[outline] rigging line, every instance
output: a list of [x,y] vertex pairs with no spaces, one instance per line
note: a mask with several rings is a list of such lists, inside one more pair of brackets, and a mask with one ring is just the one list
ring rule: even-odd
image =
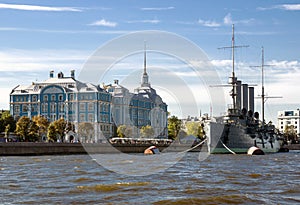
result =
[[235,155],[236,155],[236,153],[230,149],[223,143],[221,139],[220,140],[221,144],[230,152]]
[[180,153],[185,153],[190,151],[198,147],[204,143],[204,142],[208,140],[206,139],[204,139],[204,140],[193,147],[191,147],[191,148],[181,152],[178,153],[182,154]]

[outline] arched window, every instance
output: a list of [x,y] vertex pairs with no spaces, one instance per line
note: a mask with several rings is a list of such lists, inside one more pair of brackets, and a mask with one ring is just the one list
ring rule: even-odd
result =
[[54,95],[51,96],[51,101],[55,101],[56,96]]

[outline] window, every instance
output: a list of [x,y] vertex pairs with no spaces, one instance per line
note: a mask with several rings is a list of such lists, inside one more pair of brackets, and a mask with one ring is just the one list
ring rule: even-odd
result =
[[56,96],[54,95],[51,96],[51,101],[55,101],[56,100]]
[[93,103],[89,103],[88,106],[88,111],[94,111],[94,104]]
[[64,112],[64,104],[61,103],[59,107],[60,107],[60,112]]
[[44,104],[43,102],[42,107],[42,112],[48,112],[46,110],[47,104]]
[[32,97],[32,101],[35,102],[37,101],[37,96],[35,95],[33,96]]
[[69,121],[75,121],[75,116],[72,114],[70,114],[69,117]]
[[15,113],[19,113],[20,111],[20,106],[19,105],[15,105],[14,107],[14,111]]
[[46,103],[48,100],[48,96],[46,94],[43,98],[43,99]]
[[84,122],[85,120],[85,114],[80,114],[80,122]]
[[54,114],[50,116],[51,121],[55,121],[56,119],[56,115]]
[[28,110],[28,106],[27,105],[23,105],[22,108],[23,109],[22,112],[27,112]]
[[32,113],[33,112],[37,112],[37,104],[33,104],[31,108]]
[[54,112],[55,113],[57,109],[57,108],[56,104],[52,103],[50,106],[50,112]]
[[88,114],[89,121],[88,119],[89,122],[93,122],[94,120],[94,114]]
[[59,101],[63,101],[63,95],[59,95],[59,97],[58,95]]
[[85,111],[85,103],[80,103],[80,111]]
[[72,101],[74,100],[74,95],[72,94],[69,95],[69,100]]

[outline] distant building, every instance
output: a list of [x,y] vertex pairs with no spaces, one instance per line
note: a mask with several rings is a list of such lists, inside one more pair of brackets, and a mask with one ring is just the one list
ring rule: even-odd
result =
[[134,93],[129,92],[129,90],[119,84],[118,80],[115,80],[113,85],[106,86],[106,90],[112,95],[112,119],[115,124],[115,128],[120,125],[128,125],[133,126],[137,128],[137,133],[133,133],[133,136],[140,136],[139,129],[143,127],[149,125],[154,129],[154,137],[161,138],[167,138],[167,105],[151,86],[150,84],[146,66],[146,49],[144,52],[144,71],[142,77],[141,86],[135,89]]
[[278,129],[282,132],[284,132],[286,127],[289,126],[293,126],[295,131],[299,137],[300,131],[300,111],[298,108],[297,110],[279,111],[278,114],[277,118],[278,120]]
[[[13,117],[17,119],[22,116],[28,116],[30,119],[34,116],[40,115],[46,117],[51,122],[63,118],[67,121],[73,122],[77,129],[80,122],[88,122],[92,123],[94,127],[95,137],[92,141],[97,141],[102,137],[110,137],[112,128],[111,123],[111,95],[100,87],[101,86],[81,82],[75,79],[75,75],[74,71],[71,71],[71,77],[65,77],[62,72],[58,73],[57,77],[54,77],[54,73],[52,70],[48,79],[42,82],[34,82],[30,85],[26,86],[18,86],[13,89],[10,95],[10,111]],[[102,132],[103,136],[99,136]]]

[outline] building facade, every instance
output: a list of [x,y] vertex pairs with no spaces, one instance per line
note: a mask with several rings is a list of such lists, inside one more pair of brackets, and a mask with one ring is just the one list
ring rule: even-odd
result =
[[141,86],[136,89],[133,93],[119,84],[118,80],[115,80],[114,84],[101,86],[88,83],[81,82],[75,78],[75,72],[71,70],[71,76],[66,78],[61,71],[55,78],[52,70],[48,79],[42,82],[34,82],[28,86],[16,86],[10,94],[10,112],[15,119],[24,116],[28,116],[31,120],[33,116],[44,116],[50,122],[63,118],[67,121],[74,123],[77,134],[82,128],[83,123],[88,123],[93,125],[92,137],[78,139],[81,141],[88,142],[97,142],[104,138],[109,138],[116,135],[116,130],[119,125],[127,125],[135,128],[134,135],[129,137],[140,137],[140,130],[143,126],[150,125],[154,130],[153,138],[167,138],[167,105],[151,86],[149,82],[149,78],[146,69],[146,52],[145,50],[144,63],[144,73],[143,71]]
[[115,125],[115,128],[121,125],[131,126],[135,128],[134,130],[133,137],[140,137],[140,129],[144,126],[150,125],[153,129],[154,133],[153,138],[167,138],[168,133],[167,128],[167,105],[151,86],[149,81],[149,77],[147,73],[146,60],[146,51],[144,51],[144,66],[141,83],[139,87],[135,89],[133,93],[129,92],[130,91],[121,85],[120,85],[118,80],[114,80],[114,84],[106,86],[106,90],[112,95],[112,119]]
[[297,134],[299,137],[300,133],[300,110],[298,109],[296,110],[292,110],[280,111],[279,110],[277,118],[278,122],[277,128],[278,126],[279,131],[284,132],[287,126],[293,126],[294,130]]
[[18,86],[13,89],[10,95],[10,111],[13,117],[16,119],[23,116],[28,116],[30,119],[34,116],[44,116],[50,122],[63,118],[67,121],[74,123],[77,130],[80,123],[87,122],[91,123],[93,126],[95,136],[90,139],[86,139],[86,141],[98,141],[104,137],[110,137],[112,127],[111,118],[111,95],[100,87],[89,83],[84,83],[76,80],[74,71],[71,71],[71,77],[65,77],[61,71],[55,78],[52,70],[48,79],[42,82],[35,82],[28,86]]

